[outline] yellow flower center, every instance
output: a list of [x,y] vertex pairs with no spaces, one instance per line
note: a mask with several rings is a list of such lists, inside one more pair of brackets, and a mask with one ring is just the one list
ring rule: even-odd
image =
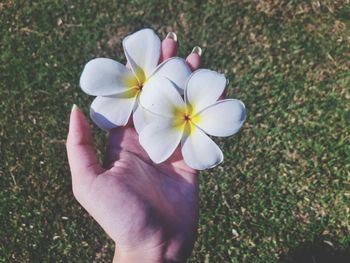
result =
[[138,96],[138,95],[142,90],[143,87],[147,81],[147,80],[142,70],[139,72],[138,73],[137,78],[134,76],[129,77],[124,79],[124,82],[127,87],[130,87],[130,89],[123,94],[123,97],[126,98],[130,98]]
[[188,105],[182,108],[174,108],[173,115],[174,113],[174,128],[178,130],[186,132],[184,133],[188,135],[189,135],[193,132],[196,127],[196,125],[200,122],[201,118],[192,107]]
[[142,89],[144,85],[144,83],[138,83],[138,85],[134,87],[139,91],[139,92],[143,90]]

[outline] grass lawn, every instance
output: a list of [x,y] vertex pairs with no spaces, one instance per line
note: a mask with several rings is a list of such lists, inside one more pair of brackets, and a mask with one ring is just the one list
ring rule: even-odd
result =
[[[230,82],[229,95],[245,102],[249,114],[243,129],[237,135],[219,142],[225,154],[225,163],[214,169],[200,173],[200,215],[199,237],[190,262],[250,262],[290,262],[295,252],[307,244],[331,242],[336,250],[346,254],[350,249],[350,6],[349,0],[329,1],[270,0],[256,1],[159,1],[145,0],[119,1],[66,1],[60,0],[21,1],[3,0],[0,4],[0,262],[112,262],[113,244],[91,217],[79,206],[72,195],[70,176],[65,150],[65,143],[70,109],[74,102],[87,113],[92,98],[81,92],[78,84],[83,65],[94,57],[105,56],[124,61],[121,42],[123,36],[143,27],[152,27],[163,38],[169,30],[178,33],[181,56],[186,56],[196,44],[204,49],[205,67],[225,73]],[[94,126],[95,141],[102,159],[106,134]]]

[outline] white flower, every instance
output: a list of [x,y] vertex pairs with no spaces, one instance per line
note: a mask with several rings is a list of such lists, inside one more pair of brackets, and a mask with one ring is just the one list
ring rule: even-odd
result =
[[175,84],[179,92],[183,92],[185,82],[191,72],[187,64],[183,59],[176,57],[169,59],[158,65],[161,49],[161,42],[158,36],[150,29],[143,29],[127,37],[123,41],[124,52],[128,63],[131,69],[116,61],[106,58],[97,58],[90,61],[86,64],[80,78],[80,85],[83,91],[90,95],[97,96],[91,105],[90,114],[94,122],[102,129],[110,129],[118,126],[122,126],[126,125],[132,112],[133,112],[133,120],[136,129],[139,133],[146,124],[146,114],[138,102],[139,95],[146,89],[152,89],[151,80],[157,79],[157,84],[161,87],[163,82],[170,80]]
[[[223,75],[213,71],[202,69],[194,72],[189,78],[185,92],[185,99],[182,98],[170,81],[160,84],[163,86],[156,89],[147,89],[141,94],[140,103],[143,107],[151,113],[153,117],[151,122],[143,129],[139,135],[139,141],[150,157],[156,164],[164,161],[170,157],[180,143],[183,157],[187,165],[195,169],[201,170],[213,167],[222,162],[223,158],[223,154],[219,147],[215,144],[208,135],[224,137],[232,135],[238,131],[242,126],[246,116],[245,105],[239,100],[232,99],[222,100],[218,100],[225,88],[227,80]],[[154,82],[154,86],[161,85]]]

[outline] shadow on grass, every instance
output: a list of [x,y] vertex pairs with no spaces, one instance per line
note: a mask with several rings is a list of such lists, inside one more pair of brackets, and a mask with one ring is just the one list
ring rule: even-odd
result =
[[304,243],[295,249],[291,251],[288,255],[285,255],[280,258],[280,263],[350,263],[350,248],[343,250],[337,249],[331,242],[327,241],[318,241],[320,242],[308,243]]

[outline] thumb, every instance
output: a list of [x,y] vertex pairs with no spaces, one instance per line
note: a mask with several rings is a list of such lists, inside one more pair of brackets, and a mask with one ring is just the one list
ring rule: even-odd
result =
[[84,115],[78,108],[75,104],[73,106],[70,117],[69,131],[66,144],[69,164],[72,176],[73,188],[78,185],[81,186],[90,184],[90,183],[96,176],[104,171],[100,165],[97,160],[95,151],[93,147],[91,129]]

